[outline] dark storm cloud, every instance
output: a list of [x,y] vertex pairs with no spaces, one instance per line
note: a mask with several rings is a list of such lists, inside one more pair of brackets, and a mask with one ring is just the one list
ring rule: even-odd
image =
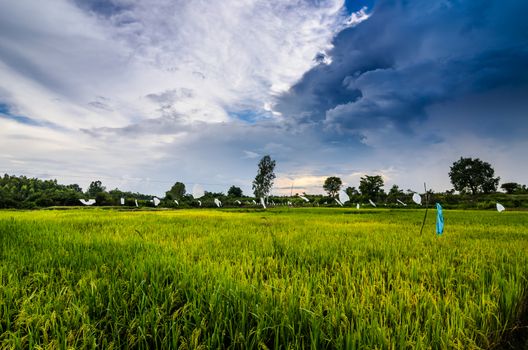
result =
[[373,6],[375,2],[374,0],[345,0],[345,7],[349,13],[357,12],[363,8],[371,9]]
[[358,26],[344,30],[334,40],[334,48],[328,53],[332,60],[330,65],[320,64],[309,72],[285,94],[279,97],[276,110],[302,123],[307,121],[324,123],[326,130],[355,133],[365,129],[379,129],[389,127],[405,132],[411,132],[411,126],[428,118],[428,108],[437,104],[496,89],[525,90],[528,86],[528,74],[525,67],[528,60],[528,24],[523,17],[528,9],[528,3],[516,1],[382,1],[377,3],[370,18]]
[[115,0],[75,0],[74,3],[78,6],[83,9],[105,17],[110,17],[125,11],[131,7],[125,4],[121,1]]

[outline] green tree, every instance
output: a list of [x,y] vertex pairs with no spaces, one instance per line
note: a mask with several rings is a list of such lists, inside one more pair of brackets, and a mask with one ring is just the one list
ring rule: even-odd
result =
[[346,188],[345,191],[349,197],[355,196],[359,195],[359,191],[354,187],[352,186],[350,186]]
[[243,196],[243,192],[241,188],[233,185],[233,186],[230,187],[227,193],[227,196],[232,197],[241,197]]
[[461,157],[458,161],[454,162],[450,169],[449,176],[454,187],[458,191],[462,193],[470,192],[474,195],[478,193],[488,193],[496,191],[500,178],[501,177],[494,177],[494,170],[490,164],[479,159],[465,158]]
[[224,193],[220,192],[214,192],[204,191],[204,196],[201,198],[205,198],[212,199],[217,198],[219,199],[225,197]]
[[375,200],[379,198],[383,194],[383,190],[384,182],[380,175],[368,176],[370,175],[366,175],[362,177],[361,176],[360,181],[359,190],[366,199],[370,199]]
[[69,184],[71,185],[66,185],[66,189],[67,188],[74,191],[75,192],[79,193],[83,193],[82,188],[77,184]]
[[387,196],[389,200],[393,200],[393,201],[400,198],[400,197],[404,197],[404,191],[400,189],[398,185],[393,185],[389,191]]
[[522,186],[520,184],[513,182],[507,182],[509,183],[504,183],[499,187],[502,189],[506,191],[506,193],[511,194],[512,194],[520,190],[522,190]]
[[323,189],[327,192],[330,197],[335,198],[337,195],[342,186],[342,181],[339,177],[331,176],[333,177],[328,177],[325,181],[323,185]]
[[170,190],[166,192],[166,198],[170,200],[180,200],[186,194],[186,190],[185,186],[186,185],[181,182],[176,182],[171,188]]
[[100,192],[99,192],[95,195],[96,205],[99,206],[106,206],[115,205],[114,199],[112,197],[109,193],[102,191]]
[[352,187],[350,186],[345,189],[346,194],[349,196],[351,202],[354,202],[359,200],[360,192],[354,187]]
[[105,192],[106,188],[103,186],[101,181],[97,180],[92,182],[91,183],[86,194],[91,197],[96,197],[98,193]]
[[[79,205],[79,199],[87,196],[77,184],[67,185],[59,184],[56,179],[50,180],[42,180],[35,178],[28,178],[24,176],[9,176],[7,174],[0,178],[0,208],[28,208],[43,207],[50,206]],[[90,198],[95,198],[98,204],[105,205],[116,205],[121,197],[138,199],[138,200],[151,198],[151,196],[137,193],[125,192],[116,189],[106,192],[100,181],[94,181],[91,186],[91,192],[96,195],[90,195]]]
[[274,170],[276,163],[269,155],[265,155],[260,161],[258,165],[258,171],[253,183],[252,187],[255,197],[259,198],[268,196],[272,188],[275,177]]

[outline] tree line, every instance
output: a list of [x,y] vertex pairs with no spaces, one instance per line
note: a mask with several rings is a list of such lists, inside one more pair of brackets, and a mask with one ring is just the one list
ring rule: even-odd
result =
[[[0,178],[0,208],[15,208],[26,209],[55,206],[75,206],[80,205],[79,199],[94,198],[98,206],[114,206],[121,205],[121,198],[125,200],[125,206],[136,206],[136,200],[139,206],[155,206],[152,202],[153,195],[122,191],[118,189],[107,190],[100,180],[93,181],[85,192],[78,184],[63,185],[54,180],[44,180],[22,176],[11,176],[7,174]],[[461,158],[451,165],[449,176],[454,189],[439,193],[427,192],[431,200],[437,200],[454,207],[492,207],[497,197],[504,201],[504,193],[496,193],[500,178],[495,176],[494,170],[490,164],[479,159]],[[384,181],[381,175],[364,175],[360,180],[357,188],[350,186],[343,188],[343,182],[339,177],[333,176],[327,178],[322,185],[327,195],[302,194],[311,200],[309,205],[332,205],[340,190],[344,190],[350,198],[350,203],[358,203],[370,200],[392,207],[401,205],[398,201],[408,203],[414,191],[410,190],[403,191],[398,185],[394,185],[386,192],[384,188]],[[253,196],[245,196],[241,188],[233,185],[228,189],[227,193],[206,191],[201,202],[210,204],[215,197],[229,205],[252,204],[254,199],[266,198],[267,203],[308,205],[297,196],[270,196],[275,176],[274,170],[277,163],[267,154],[259,161],[257,173],[252,185]],[[176,182],[165,194],[159,206],[168,207],[195,207],[200,206],[190,192],[188,194],[184,183]],[[506,198],[510,207],[524,206],[528,199],[528,187],[511,181],[500,186],[510,197]],[[481,201],[476,201],[477,196]]]
[[[505,199],[496,191],[501,177],[495,177],[495,172],[492,165],[479,159],[461,157],[450,166],[449,176],[454,189],[439,194],[429,190],[426,194],[433,201],[438,201],[452,206],[467,207],[474,206],[484,208],[492,208],[495,204],[495,200],[500,198]],[[351,202],[362,202],[370,200],[398,206],[402,202],[409,202],[414,192],[409,189],[405,192],[397,185],[393,185],[388,192],[383,191],[384,181],[381,175],[366,175],[360,178],[358,189],[354,187],[348,187],[344,189]],[[330,198],[336,198],[343,185],[342,180],[338,177],[333,176],[327,178],[323,184],[323,188]],[[517,195],[528,194],[528,187],[515,182],[506,182],[499,187],[509,195]],[[515,207],[523,206],[522,200],[527,201],[527,198],[507,198],[509,205]],[[481,199],[479,203],[475,201]]]

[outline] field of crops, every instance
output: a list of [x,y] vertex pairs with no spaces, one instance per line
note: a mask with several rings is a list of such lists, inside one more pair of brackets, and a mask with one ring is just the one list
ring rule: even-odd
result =
[[96,209],[51,211],[0,211],[0,348],[141,348],[297,348],[458,349],[491,348],[511,335],[525,311],[528,292],[528,213],[480,211],[445,211],[445,235],[437,238],[434,232],[434,211],[430,213],[423,236],[419,235],[423,212],[418,210],[276,209],[266,211],[200,210],[159,211],[121,211]]

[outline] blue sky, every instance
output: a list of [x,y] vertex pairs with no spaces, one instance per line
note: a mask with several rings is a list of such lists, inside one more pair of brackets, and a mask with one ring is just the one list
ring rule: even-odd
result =
[[491,163],[502,180],[528,183],[528,70],[528,22],[523,19],[528,10],[528,3],[522,1],[420,0],[393,1],[283,0],[170,1],[104,0],[38,2],[19,0],[0,2],[0,171],[11,174],[57,178],[60,182],[86,185],[98,178],[107,186],[162,195],[175,181],[183,181],[190,190],[196,182],[211,191],[225,191],[234,184],[249,192],[259,158],[268,153],[277,161],[275,194],[288,193],[293,182],[296,192],[320,193],[326,176],[340,176],[347,185],[356,186],[362,174],[381,174],[388,188],[395,183],[404,189],[421,190],[424,180],[438,192],[451,188],[448,176],[449,166],[460,157],[478,157]]

